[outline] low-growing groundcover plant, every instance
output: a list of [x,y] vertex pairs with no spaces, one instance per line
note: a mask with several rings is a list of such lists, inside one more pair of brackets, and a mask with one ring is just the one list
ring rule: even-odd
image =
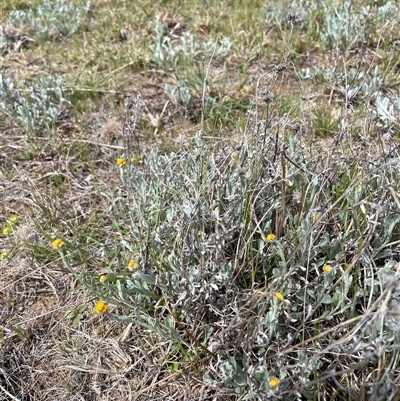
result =
[[43,0],[37,7],[26,10],[16,10],[10,14],[8,22],[18,27],[22,26],[26,26],[26,31],[31,33],[35,36],[40,36],[45,39],[51,39],[59,37],[71,35],[78,29],[89,10],[90,6],[90,0],[80,6],[64,0]]
[[0,110],[13,119],[31,136],[55,135],[56,127],[58,121],[65,110],[65,106],[66,100],[63,93],[61,80],[50,76],[41,78],[29,83],[25,82],[20,82],[16,84],[9,78],[4,77],[0,73],[0,94],[2,99],[0,102]]
[[143,328],[154,341],[169,341],[170,369],[182,373],[192,371],[212,386],[230,389],[241,399],[344,399],[390,399],[397,394],[399,343],[399,284],[400,265],[398,261],[399,228],[398,161],[395,147],[386,156],[350,158],[345,145],[322,157],[313,157],[301,135],[290,129],[291,124],[287,118],[259,117],[257,111],[267,105],[257,104],[250,107],[246,128],[236,146],[215,143],[200,130],[188,148],[162,155],[155,147],[140,159],[127,152],[115,161],[123,184],[120,195],[110,206],[115,229],[120,235],[117,260],[102,277],[90,270],[77,270],[72,266],[73,251],[64,246],[58,248],[65,265],[98,299],[94,312]]

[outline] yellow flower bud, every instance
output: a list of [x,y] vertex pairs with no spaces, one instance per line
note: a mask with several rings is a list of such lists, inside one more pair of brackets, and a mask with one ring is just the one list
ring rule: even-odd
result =
[[10,216],[7,220],[9,223],[13,224],[17,223],[20,219],[21,218],[17,215],[12,215],[14,216]]
[[94,308],[94,312],[97,314],[99,314],[107,312],[109,308],[107,304],[103,301],[98,301],[95,306]]
[[274,390],[278,387],[280,382],[278,378],[276,377],[274,377],[270,379],[269,383],[269,387],[273,390]]
[[132,260],[131,260],[128,265],[128,270],[132,271],[138,268],[138,263],[136,261]]
[[53,250],[57,250],[65,246],[65,242],[63,241],[59,238],[55,239],[52,243],[52,248]]
[[126,159],[122,157],[118,157],[116,162],[118,166],[122,167],[126,165]]

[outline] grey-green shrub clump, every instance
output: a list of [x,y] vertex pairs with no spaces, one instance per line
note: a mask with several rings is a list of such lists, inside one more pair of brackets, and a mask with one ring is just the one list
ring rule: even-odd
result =
[[192,63],[194,58],[202,54],[209,58],[213,53],[218,58],[224,58],[229,54],[232,44],[229,37],[224,37],[217,42],[210,41],[204,42],[200,42],[195,34],[189,32],[185,32],[179,36],[175,35],[175,29],[179,28],[179,25],[168,31],[168,25],[160,22],[156,21],[154,25],[154,30],[153,43],[150,47],[153,59],[158,66],[167,71],[175,71],[179,64]]
[[301,29],[306,30],[327,50],[337,49],[344,53],[360,45],[365,41],[370,39],[371,34],[376,36],[377,31],[381,34],[386,30],[390,30],[390,26],[398,20],[399,8],[395,3],[390,1],[381,6],[377,6],[377,2],[373,1],[357,3],[349,1],[339,2],[333,2],[329,0],[318,1],[306,0],[293,0],[293,1],[268,4],[265,16],[265,21],[268,26],[282,29],[295,25]]
[[[246,399],[264,399],[275,396],[294,401],[301,395],[310,399],[316,396],[319,382],[342,382],[341,390],[350,397],[352,375],[376,373],[365,391],[378,394],[396,378],[396,372],[390,369],[390,364],[397,359],[399,336],[396,307],[400,295],[397,279],[399,274],[397,245],[399,238],[396,190],[388,193],[386,182],[398,182],[398,162],[374,163],[361,157],[351,161],[337,150],[329,160],[313,159],[295,135],[290,132],[292,124],[288,118],[259,120],[254,110],[250,110],[245,132],[235,148],[215,145],[200,130],[189,148],[165,155],[155,148],[137,165],[137,159],[121,167],[121,176],[128,196],[119,198],[111,206],[116,228],[122,236],[120,263],[111,269],[105,282],[100,282],[97,275],[85,273],[80,277],[98,298],[115,307],[111,315],[119,320],[137,324],[171,342],[185,360],[209,360],[204,379],[215,386],[228,387]],[[137,261],[139,267],[131,272],[127,267],[130,259]],[[376,372],[382,353],[386,353],[386,363]]]
[[71,1],[63,0],[42,0],[42,3],[33,9],[23,10],[18,10],[9,14],[9,22],[16,26],[26,26],[33,34],[37,33],[43,38],[55,38],[59,36],[67,36],[73,33],[78,29],[85,17],[90,7],[90,1],[88,1],[81,6],[78,6]]
[[9,78],[7,78],[0,74],[0,109],[15,121],[30,134],[40,136],[44,134],[49,134],[54,133],[57,122],[66,106],[66,101],[62,87],[61,80],[50,76],[40,78],[31,82],[23,81],[16,84]]

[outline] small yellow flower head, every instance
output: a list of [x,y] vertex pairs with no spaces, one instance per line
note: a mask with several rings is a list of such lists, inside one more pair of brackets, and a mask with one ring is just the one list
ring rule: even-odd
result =
[[9,257],[9,253],[6,251],[5,251],[0,254],[0,259],[7,259]]
[[316,223],[319,219],[319,215],[318,214],[314,214],[311,218],[312,223]]
[[132,271],[138,268],[138,263],[136,261],[132,260],[131,260],[128,265],[128,270],[131,271]]
[[237,150],[233,152],[232,153],[231,155],[232,167],[235,168],[238,166],[239,155],[239,151]]
[[270,379],[269,383],[269,387],[273,390],[274,390],[278,387],[280,382],[278,378],[276,377],[274,377]]
[[283,294],[279,292],[275,292],[273,297],[275,301],[283,301],[284,299],[284,298]]
[[10,224],[14,224],[18,222],[20,219],[21,218],[17,215],[12,215],[14,216],[10,216],[7,220]]
[[237,161],[239,157],[239,152],[240,151],[236,150],[232,152],[231,157],[232,160]]
[[132,164],[136,164],[140,162],[142,158],[143,157],[139,154],[137,154],[130,157],[130,163]]
[[272,243],[276,238],[276,235],[275,235],[271,233],[267,235],[266,239],[268,243]]
[[107,312],[109,308],[107,304],[103,301],[98,301],[95,306],[94,308],[94,312],[97,314],[99,314]]
[[123,167],[126,165],[126,159],[122,157],[118,157],[116,162],[118,166]]
[[52,249],[56,251],[57,250],[65,246],[65,242],[63,241],[59,238],[55,239],[52,243]]
[[99,279],[100,282],[103,283],[107,280],[107,275],[104,274],[100,276]]
[[8,236],[10,233],[10,228],[6,226],[5,226],[2,231],[2,232],[4,236]]
[[330,265],[326,264],[323,267],[323,269],[324,273],[328,274],[332,272],[332,267]]

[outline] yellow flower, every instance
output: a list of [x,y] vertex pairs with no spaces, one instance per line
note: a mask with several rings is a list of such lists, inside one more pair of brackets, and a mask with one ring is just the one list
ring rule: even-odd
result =
[[98,301],[95,306],[94,308],[94,312],[97,314],[103,313],[107,312],[109,308],[107,304],[103,301]]
[[269,383],[269,387],[274,390],[278,387],[280,382],[278,378],[276,377],[274,377],[270,379]]
[[63,247],[64,245],[65,247],[65,242],[64,242],[59,238],[55,239],[52,243],[52,248],[53,250],[57,250]]
[[268,243],[272,243],[276,238],[276,235],[275,235],[271,233],[267,235],[266,239]]
[[311,219],[312,223],[316,223],[319,219],[319,215],[317,214],[316,214],[312,216]]
[[330,265],[326,264],[323,267],[323,269],[324,273],[328,274],[331,273],[332,269],[332,267]]
[[10,223],[13,224],[17,223],[20,219],[21,218],[17,215],[14,215],[10,217],[6,220]]
[[138,268],[138,263],[136,261],[132,260],[131,260],[128,265],[128,270],[132,271]]
[[100,276],[99,279],[100,282],[103,283],[107,280],[107,275],[104,274]]
[[10,228],[6,226],[6,227],[3,228],[2,232],[4,236],[8,236],[10,233]]
[[284,298],[283,294],[279,292],[275,292],[274,295],[274,300],[279,301],[283,301],[284,299]]
[[0,259],[7,259],[9,255],[10,254],[6,251],[2,252],[0,255]]
[[122,167],[126,165],[126,159],[122,157],[118,157],[116,162],[118,166]]
[[238,160],[239,156],[239,152],[240,151],[236,150],[232,152],[231,156],[232,160]]
[[239,153],[240,154],[238,150],[237,150],[233,152],[232,152],[231,156],[232,164],[233,168],[236,168],[238,164],[239,157]]

